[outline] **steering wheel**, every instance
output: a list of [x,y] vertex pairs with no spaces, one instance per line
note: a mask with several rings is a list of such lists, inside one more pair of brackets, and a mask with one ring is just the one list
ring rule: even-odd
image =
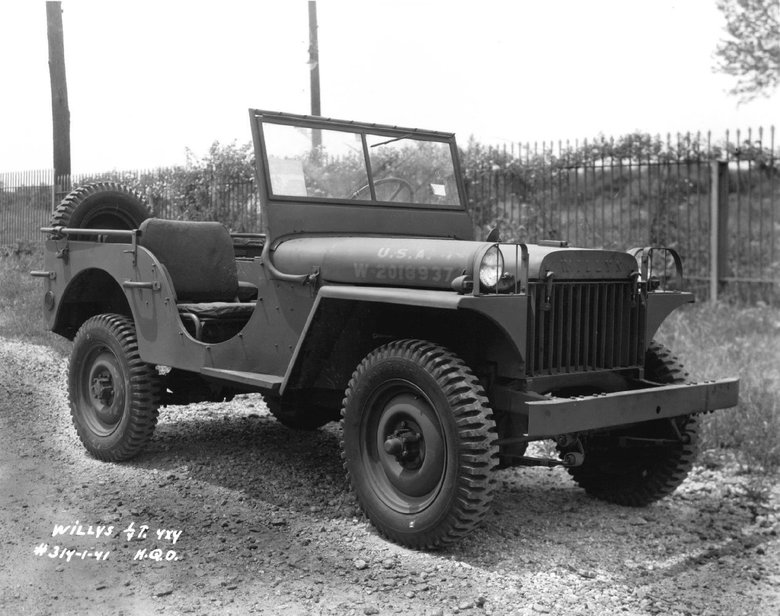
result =
[[[400,201],[413,202],[414,189],[407,181],[396,177],[388,177],[374,181],[374,186],[378,201]],[[351,199],[361,199],[370,198],[370,188],[368,184],[355,191],[351,196]],[[408,192],[408,198],[404,199],[396,199],[404,191]],[[388,186],[385,188],[379,191],[380,186]]]

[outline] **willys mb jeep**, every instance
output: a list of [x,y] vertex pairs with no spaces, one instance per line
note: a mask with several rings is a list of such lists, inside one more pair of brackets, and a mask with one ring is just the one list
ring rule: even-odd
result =
[[[648,247],[624,252],[575,248],[557,240],[530,244],[475,238],[453,134],[250,110],[264,233],[231,233],[221,223],[154,219],[140,196],[119,184],[99,183],[76,189],[56,208],[47,235],[44,271],[32,272],[45,280],[44,310],[48,328],[73,341],[68,383],[72,421],[86,449],[98,459],[118,462],[138,454],[153,434],[159,406],[225,400],[240,392],[261,392],[278,420],[293,429],[313,429],[340,419],[343,464],[363,512],[385,537],[410,547],[433,548],[450,544],[474,528],[489,510],[499,468],[514,465],[563,465],[578,484],[595,497],[623,505],[642,506],[669,494],[685,479],[697,451],[697,414],[737,405],[737,379],[690,383],[674,355],[652,339],[665,316],[694,297],[665,282],[683,275],[675,251]],[[528,442],[553,438],[559,456],[526,456]]]

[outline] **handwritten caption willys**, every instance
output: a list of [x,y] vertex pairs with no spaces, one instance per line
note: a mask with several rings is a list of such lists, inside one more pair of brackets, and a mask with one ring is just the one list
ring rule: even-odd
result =
[[95,524],[83,524],[76,520],[73,524],[55,524],[52,531],[53,542],[42,542],[35,546],[33,551],[35,556],[44,557],[65,562],[76,560],[107,561],[115,550],[108,549],[97,540],[113,538],[148,542],[145,547],[136,548],[131,560],[138,561],[149,560],[158,562],[163,561],[171,562],[180,560],[180,556],[174,548],[183,534],[183,530],[170,528],[153,528],[147,524],[139,524],[132,520],[123,530],[118,530],[122,526]]

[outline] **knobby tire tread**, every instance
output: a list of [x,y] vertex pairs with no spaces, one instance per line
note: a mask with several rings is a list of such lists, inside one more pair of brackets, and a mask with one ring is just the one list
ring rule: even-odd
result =
[[[698,450],[698,435],[699,425],[697,415],[681,416],[677,421],[680,433],[687,436],[689,440],[669,447],[648,447],[645,451],[620,448],[616,443],[614,434],[606,436],[598,434],[584,436],[581,440],[585,449],[585,463],[581,466],[567,469],[575,482],[589,494],[601,500],[627,506],[639,507],[648,505],[672,493],[685,479],[693,466]],[[689,376],[683,366],[670,350],[660,343],[652,341],[646,353],[646,373],[648,379],[667,384],[686,383]]]
[[367,509],[359,502],[361,509],[383,536],[393,541],[419,549],[439,549],[455,543],[475,528],[489,512],[496,486],[495,471],[498,463],[497,433],[491,408],[479,380],[459,357],[442,346],[422,340],[402,339],[394,341],[376,349],[361,362],[353,374],[346,391],[341,411],[342,421],[341,454],[348,481],[352,482],[348,466],[344,437],[344,427],[347,403],[358,383],[365,375],[368,369],[378,361],[399,358],[417,363],[429,372],[449,401],[460,436],[461,450],[458,457],[459,473],[454,503],[439,531],[430,536],[421,535],[412,539],[377,524]]
[[[120,445],[109,450],[98,450],[91,446],[84,432],[87,428],[82,427],[76,417],[78,413],[72,398],[70,406],[71,416],[81,442],[96,458],[106,461],[122,461],[133,457],[141,451],[154,433],[158,417],[161,389],[159,379],[153,366],[142,361],[139,354],[134,322],[129,317],[117,314],[102,314],[91,318],[82,325],[74,340],[74,349],[96,329],[102,329],[117,340],[128,365],[129,372],[128,376],[129,416],[128,423]],[[74,359],[71,355],[70,373],[79,368],[72,365]]]
[[51,217],[51,227],[62,227],[91,228],[88,223],[85,227],[83,219],[86,215],[81,213],[87,208],[92,209],[100,209],[100,201],[102,196],[120,198],[120,208],[113,208],[122,212],[121,217],[116,217],[120,223],[116,228],[137,228],[143,220],[151,215],[151,211],[140,193],[120,183],[107,181],[87,184],[74,189],[57,205]]

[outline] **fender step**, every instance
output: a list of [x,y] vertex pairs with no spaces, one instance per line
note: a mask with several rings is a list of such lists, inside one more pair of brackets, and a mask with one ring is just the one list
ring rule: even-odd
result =
[[223,381],[256,387],[277,392],[279,389],[283,380],[282,376],[273,375],[250,372],[222,369],[207,367],[203,367],[200,372],[205,376]]

